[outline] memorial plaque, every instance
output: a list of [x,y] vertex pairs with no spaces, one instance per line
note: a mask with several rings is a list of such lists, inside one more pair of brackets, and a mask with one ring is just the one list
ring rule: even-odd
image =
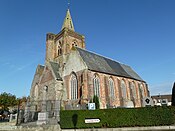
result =
[[38,113],[38,118],[37,125],[40,125],[47,124],[48,120],[48,112],[42,112]]

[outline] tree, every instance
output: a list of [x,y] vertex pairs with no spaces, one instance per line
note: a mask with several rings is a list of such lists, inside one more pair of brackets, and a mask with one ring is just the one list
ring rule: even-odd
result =
[[99,103],[99,99],[98,96],[94,95],[93,100],[94,104],[95,102],[96,109],[99,109],[100,105]]
[[17,105],[17,101],[16,96],[9,93],[3,92],[5,93],[0,94],[0,107],[4,110],[8,110],[8,107]]
[[172,89],[172,106],[175,106],[175,81]]

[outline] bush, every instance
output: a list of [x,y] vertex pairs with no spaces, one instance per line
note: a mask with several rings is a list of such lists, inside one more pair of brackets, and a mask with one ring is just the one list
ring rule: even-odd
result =
[[[127,109],[122,108],[114,109],[94,110],[67,110],[61,111],[60,118],[61,116],[61,120],[60,122],[61,128],[66,128],[64,129],[73,128],[102,128],[106,127],[110,128],[121,127],[125,127],[144,126],[153,126],[170,125],[174,123],[174,120],[175,108],[171,107],[148,107],[144,108],[125,108]],[[86,124],[84,120],[88,118],[90,119],[95,118],[101,119],[99,123],[94,123]]]
[[99,100],[98,96],[94,95],[93,100],[93,101],[95,104],[96,109],[100,109],[98,108],[100,107]]

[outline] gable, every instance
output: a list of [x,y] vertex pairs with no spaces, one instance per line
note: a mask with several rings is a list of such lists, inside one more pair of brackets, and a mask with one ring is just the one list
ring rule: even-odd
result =
[[66,63],[64,70],[64,76],[69,75],[70,75],[71,72],[77,72],[82,70],[87,69],[87,67],[83,60],[82,59],[79,54],[76,50],[71,50],[71,52]]
[[40,65],[38,65],[36,70],[35,73],[32,83],[32,87],[36,85],[36,83],[39,83],[40,79],[41,76],[44,70],[44,66]]
[[38,65],[36,69],[34,77],[32,83],[30,93],[31,97],[32,96],[34,92],[34,89],[37,83],[38,84],[40,81],[40,79],[44,70],[45,66],[39,65]]
[[42,84],[49,81],[54,79],[54,78],[51,71],[48,67],[45,67],[45,71],[44,69],[42,77],[40,83],[41,84]]

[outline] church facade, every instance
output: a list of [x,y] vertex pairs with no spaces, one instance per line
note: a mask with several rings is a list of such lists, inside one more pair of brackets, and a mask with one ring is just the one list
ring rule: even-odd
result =
[[50,102],[50,110],[56,109],[59,104],[55,101],[60,101],[61,108],[66,109],[80,109],[79,107],[87,104],[92,100],[94,96],[98,96],[99,100],[100,109],[105,109],[111,107],[125,107],[129,106],[136,107],[142,107],[143,104],[142,99],[149,96],[149,92],[147,84],[130,66],[126,65],[105,57],[89,51],[85,49],[85,37],[79,33],[75,32],[73,22],[68,8],[63,24],[61,31],[58,34],[48,33],[46,37],[46,48],[45,65],[38,65],[34,77],[31,88],[30,95],[30,100],[35,106],[35,111],[42,111],[42,103],[41,101],[45,100]]

